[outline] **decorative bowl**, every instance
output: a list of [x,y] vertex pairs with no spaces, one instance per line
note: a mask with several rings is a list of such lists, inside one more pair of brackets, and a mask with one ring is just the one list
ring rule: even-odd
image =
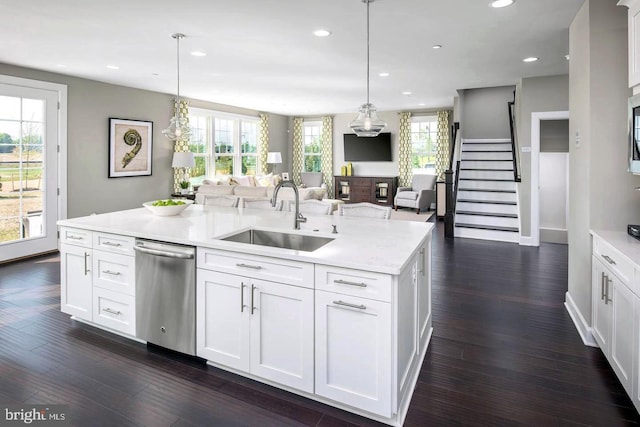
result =
[[[189,205],[194,203],[194,200],[180,199],[172,199],[173,201],[178,202],[183,202],[183,204],[176,205],[162,206],[153,206],[153,202],[154,203],[158,201],[151,201],[143,203],[144,207],[154,214],[158,216],[174,216],[179,214],[185,210]],[[165,200],[170,200],[168,199],[162,199]]]

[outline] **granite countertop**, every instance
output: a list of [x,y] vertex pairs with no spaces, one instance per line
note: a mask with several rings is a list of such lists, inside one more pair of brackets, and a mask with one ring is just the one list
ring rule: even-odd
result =
[[[191,205],[179,215],[168,217],[156,216],[144,208],[94,215],[58,221],[58,225],[162,241],[293,260],[392,274],[399,274],[421,242],[432,232],[433,224],[425,222],[399,221],[349,217],[342,217],[334,215],[306,215],[309,221],[301,224],[301,231],[293,230],[293,213],[264,210],[230,208],[213,206]],[[250,228],[279,231],[335,238],[331,242],[312,252],[308,252],[225,241],[219,239]],[[337,226],[338,234],[331,234],[333,224]]]

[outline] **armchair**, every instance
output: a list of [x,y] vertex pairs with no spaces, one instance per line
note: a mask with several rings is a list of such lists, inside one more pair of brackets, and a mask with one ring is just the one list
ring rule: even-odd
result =
[[412,179],[412,183],[411,187],[399,187],[395,196],[394,201],[395,210],[397,210],[398,206],[403,207],[415,208],[418,215],[421,210],[429,210],[431,205],[435,200],[435,186],[437,175],[425,174],[415,174]]

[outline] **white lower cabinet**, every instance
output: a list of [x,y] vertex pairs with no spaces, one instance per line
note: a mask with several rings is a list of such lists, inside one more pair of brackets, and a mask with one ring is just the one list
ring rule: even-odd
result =
[[299,287],[252,278],[202,269],[197,269],[197,355],[211,361],[307,392],[313,393],[313,332],[313,289]]
[[85,320],[92,321],[92,297],[93,293],[92,280],[92,249],[81,246],[77,246],[63,243],[60,249],[61,275],[61,311]]
[[94,296],[93,305],[93,322],[100,325],[131,335],[135,335],[135,298],[132,296],[96,287],[93,292]]
[[316,291],[315,303],[316,343],[316,394],[330,399],[386,417],[391,417],[392,363],[391,303],[373,300],[330,292]]

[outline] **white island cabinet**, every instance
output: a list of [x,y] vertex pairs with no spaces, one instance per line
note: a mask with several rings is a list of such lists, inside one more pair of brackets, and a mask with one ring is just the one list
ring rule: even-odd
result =
[[[294,213],[192,205],[176,217],[156,217],[143,208],[61,221],[62,310],[89,323],[135,339],[135,257],[132,248],[136,238],[196,246],[196,354],[212,365],[390,425],[401,425],[404,421],[431,335],[431,224],[425,223],[328,216],[309,216],[301,230],[291,230]],[[229,241],[224,238],[249,229],[322,237],[324,245],[312,251],[306,251]]]

